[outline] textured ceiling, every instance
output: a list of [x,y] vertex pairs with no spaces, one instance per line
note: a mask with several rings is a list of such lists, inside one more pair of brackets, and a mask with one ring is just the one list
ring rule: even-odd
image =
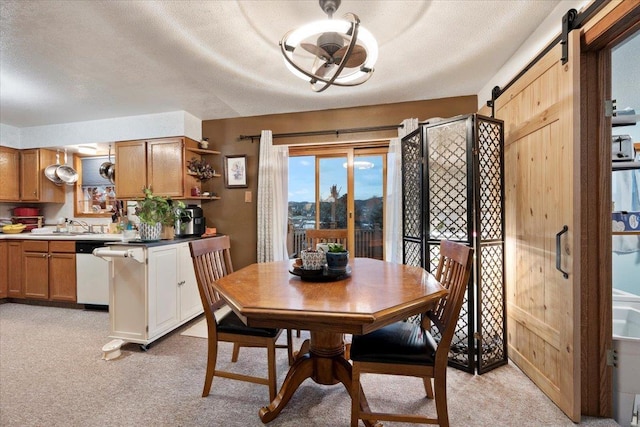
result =
[[35,126],[183,110],[203,120],[389,103],[476,94],[557,5],[558,0],[376,1],[343,0],[336,17],[351,11],[358,15],[362,23],[378,40],[380,53],[373,77],[361,86],[348,88],[332,87],[322,93],[313,93],[307,83],[295,77],[286,69],[277,44],[286,32],[305,23],[326,17],[315,0],[293,1],[101,1],[97,0],[49,1],[2,1],[0,5],[0,123],[18,127]]

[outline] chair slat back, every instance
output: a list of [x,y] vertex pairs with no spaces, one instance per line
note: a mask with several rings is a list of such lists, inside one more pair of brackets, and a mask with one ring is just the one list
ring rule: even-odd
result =
[[316,243],[338,243],[342,244],[346,249],[347,245],[347,229],[310,229],[305,232],[306,236],[306,240],[307,248],[316,249]]
[[440,257],[435,276],[443,286],[449,290],[448,294],[439,301],[435,308],[427,313],[428,318],[439,330],[441,338],[438,348],[443,347],[447,349],[447,354],[454,332],[467,287],[473,262],[473,248],[459,243],[448,241],[442,241],[440,248]]
[[230,253],[230,240],[228,236],[219,236],[215,237],[191,241],[189,245],[196,277],[201,298],[206,317],[215,323],[214,311],[221,306],[225,304],[213,286],[216,280],[233,272],[233,268]]

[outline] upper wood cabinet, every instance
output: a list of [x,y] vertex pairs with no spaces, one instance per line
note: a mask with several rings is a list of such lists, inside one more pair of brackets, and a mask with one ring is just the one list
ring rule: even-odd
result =
[[143,198],[143,190],[146,186],[151,189],[155,194],[175,198],[183,198],[189,195],[189,178],[186,174],[186,168],[185,147],[197,147],[196,141],[186,137],[178,137],[174,138],[167,138],[119,142],[115,144],[116,162],[116,193],[120,199]]
[[20,152],[19,150],[7,147],[0,147],[0,182],[3,182],[0,186],[0,201],[18,201],[20,198],[20,188],[19,184],[20,176],[19,172],[20,168]]
[[146,171],[147,167],[146,162],[146,141],[128,141],[115,143],[116,166],[115,183],[117,196],[124,199],[129,198],[137,198],[143,196],[143,189],[147,186]]
[[19,176],[20,188],[20,200],[30,202],[40,202],[65,203],[65,190],[64,186],[59,186],[55,184],[47,178],[44,173],[45,168],[52,164],[56,164],[56,152],[51,150],[43,149],[29,149],[20,151],[20,172]]
[[179,198],[185,196],[184,181],[185,174],[184,151],[184,138],[156,140],[147,142],[147,181],[154,193],[169,197]]

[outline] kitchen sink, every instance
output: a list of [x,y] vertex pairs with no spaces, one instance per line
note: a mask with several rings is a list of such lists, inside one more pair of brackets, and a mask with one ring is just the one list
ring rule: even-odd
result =
[[91,232],[87,231],[77,232],[57,232],[53,231],[55,232],[45,233],[32,233],[41,236],[69,236],[90,235],[99,235],[104,233]]

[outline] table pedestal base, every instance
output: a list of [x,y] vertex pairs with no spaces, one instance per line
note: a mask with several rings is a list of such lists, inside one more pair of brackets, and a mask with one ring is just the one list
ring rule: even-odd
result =
[[[311,337],[310,342],[306,341],[303,344],[287,374],[279,393],[269,405],[260,409],[259,414],[261,420],[265,424],[275,419],[288,402],[301,383],[308,378],[312,378],[317,384],[332,385],[342,383],[351,397],[353,392],[351,388],[352,376],[352,366],[344,357],[344,347],[343,334],[338,333],[310,331]],[[361,390],[360,400],[362,409],[369,410],[366,398]],[[377,426],[378,422],[365,420],[365,425],[370,426]]]

